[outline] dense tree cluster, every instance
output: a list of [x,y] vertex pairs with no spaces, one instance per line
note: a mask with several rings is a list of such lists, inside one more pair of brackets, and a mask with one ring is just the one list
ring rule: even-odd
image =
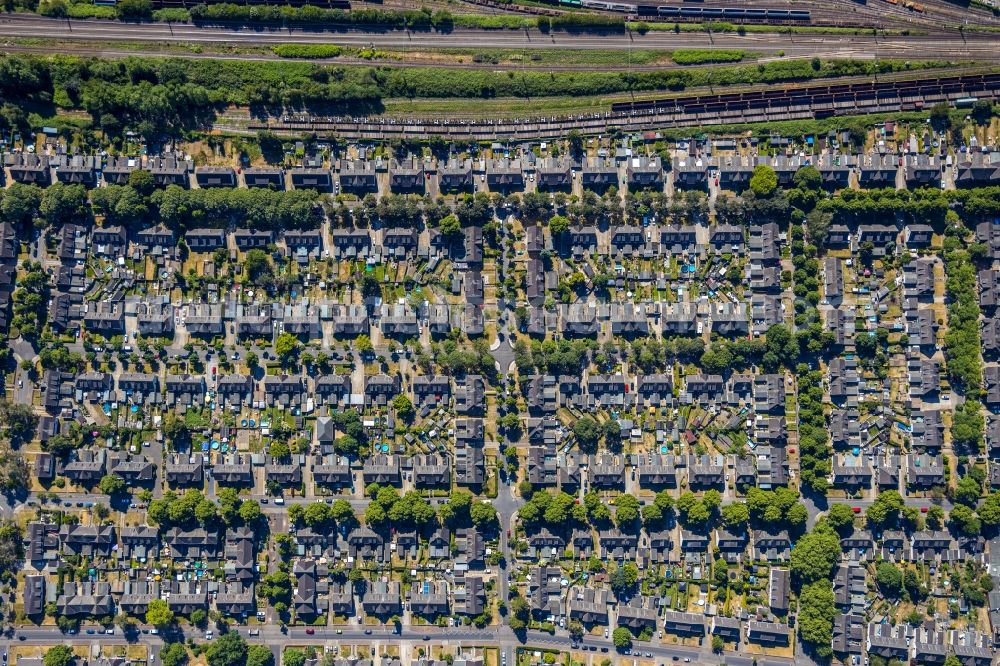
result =
[[760,361],[763,357],[765,350],[764,338],[755,338],[751,339],[741,337],[733,340],[717,339],[702,353],[699,362],[700,367],[707,372],[719,374],[732,370],[737,371],[748,367]]
[[835,221],[854,225],[877,222],[895,222],[901,214],[909,223],[941,224],[948,209],[946,196],[936,189],[923,188],[911,190],[881,189],[844,190],[824,204],[823,208],[833,213]]
[[22,452],[11,447],[8,441],[0,441],[0,491],[10,491],[21,490],[29,487],[31,475],[29,467]]
[[322,221],[322,209],[318,204],[316,191],[309,190],[278,191],[260,188],[225,188],[185,189],[178,186],[170,186],[151,195],[150,202],[162,222],[168,226],[179,229],[200,227],[243,226],[260,229],[307,229],[318,228]]
[[769,329],[764,337],[752,338],[721,339],[714,340],[701,356],[700,365],[706,372],[723,373],[729,370],[744,369],[752,365],[761,364],[769,371],[775,371],[782,366],[793,367],[803,352],[816,353],[823,351],[829,347],[832,341],[832,335],[824,330],[818,321],[805,326],[793,335],[784,324],[776,324]]
[[886,376],[888,365],[888,341],[889,331],[883,327],[878,327],[875,332],[859,332],[855,338],[855,344],[860,366],[875,373],[879,377]]
[[147,513],[148,520],[164,529],[172,526],[185,527],[190,527],[196,524],[204,526],[212,524],[218,517],[217,505],[199,491],[192,489],[179,496],[172,490],[167,490],[162,498],[155,499],[150,502]]
[[875,500],[868,508],[866,512],[866,519],[873,527],[894,527],[899,518],[904,507],[904,502],[898,491],[892,490],[887,490],[879,493]]
[[14,522],[5,521],[0,524],[0,578],[7,580],[11,579],[21,568],[24,555],[24,536],[22,528]]
[[426,220],[432,223],[445,217],[452,212],[442,202],[412,194],[390,193],[378,198],[371,194],[364,196],[361,207],[355,207],[351,213],[337,209],[337,216],[343,219],[344,223],[350,222],[357,226],[374,226],[378,224],[389,227],[400,227],[411,228],[416,227]]
[[985,419],[982,409],[982,405],[977,401],[972,399],[966,399],[954,411],[951,429],[953,448],[957,451],[969,454],[978,454],[982,448]]
[[800,471],[801,481],[815,492],[825,494],[828,488],[827,478],[831,472],[831,459],[832,453],[823,402],[823,372],[802,367],[797,374],[799,422]]
[[31,224],[36,218],[40,218],[41,203],[44,191],[39,186],[32,184],[23,184],[14,182],[5,190],[0,190],[0,219],[17,226],[23,226]]
[[71,646],[66,645],[56,645],[46,650],[43,659],[43,666],[70,666],[75,659]]
[[225,632],[209,644],[204,653],[207,659],[208,666],[244,666],[247,659],[248,649],[246,641],[236,632]]
[[521,372],[529,372],[536,367],[539,371],[557,375],[562,374],[578,375],[589,358],[588,353],[595,348],[596,344],[593,340],[587,339],[570,340],[566,339],[554,340],[550,339],[544,341],[532,340],[530,346],[519,340],[515,344],[515,360]]
[[625,215],[636,222],[653,215],[666,222],[677,224],[687,224],[702,223],[707,220],[709,212],[708,198],[704,192],[696,190],[680,191],[671,197],[662,192],[646,190],[636,192],[631,190],[625,196]]
[[657,493],[652,503],[642,507],[641,513],[644,525],[649,530],[654,530],[661,529],[670,522],[674,514],[675,502],[673,496],[668,491],[664,490]]
[[37,339],[40,335],[47,319],[50,288],[49,277],[40,263],[32,261],[25,261],[22,265],[22,273],[17,282],[17,288],[13,295],[14,304],[13,309],[14,315],[11,320],[11,326],[15,327],[25,339]]
[[782,190],[775,191],[770,195],[758,195],[751,189],[738,196],[730,196],[720,197],[716,200],[715,209],[718,220],[723,223],[740,225],[751,224],[761,224],[775,222],[784,225],[791,212],[791,201],[787,193]]
[[189,656],[183,643],[167,643],[160,652],[160,658],[164,666],[185,666],[188,662]]
[[834,530],[824,521],[820,521],[812,530],[799,538],[792,549],[789,564],[793,579],[803,586],[809,585],[818,581],[826,581],[827,585],[832,579],[833,570],[841,556],[840,539]]
[[795,296],[795,310],[796,338],[800,348],[803,352],[815,355],[824,353],[829,350],[835,339],[832,333],[825,330],[821,323],[817,308],[820,298],[819,292],[820,276],[820,262],[816,255],[818,251],[815,245],[805,243],[804,238],[805,230],[800,226],[796,225],[791,228],[792,239],[791,248],[793,265],[795,269],[793,273],[793,292]]
[[[209,123],[221,107],[231,104],[276,107],[331,107],[374,108],[384,98],[487,98],[502,97],[581,96],[643,90],[681,90],[690,86],[762,83],[862,74],[911,67],[910,63],[854,61],[825,61],[817,70],[803,60],[780,60],[761,64],[714,68],[711,72],[673,69],[638,72],[566,72],[521,71],[515,76],[486,69],[402,68],[352,68],[304,62],[241,62],[228,60],[132,57],[100,60],[64,56],[7,55],[0,58],[0,98],[39,103],[57,102],[62,107],[87,110],[97,125],[114,135],[130,129],[150,138],[169,130],[195,129]],[[213,4],[194,7],[191,15],[200,20],[221,19],[233,12],[267,16],[273,10],[276,21],[283,11],[325,14],[323,10]],[[375,11],[375,18],[388,16],[399,25],[433,25],[434,15],[427,12],[388,13]],[[568,23],[594,20],[587,14],[559,16],[544,25],[558,30]],[[0,116],[4,124],[27,119],[13,110]],[[356,20],[367,11],[343,13],[343,20]],[[437,16],[447,24],[447,12]]]
[[218,491],[218,510],[219,516],[227,526],[233,526],[241,524],[254,525],[261,515],[260,506],[256,500],[240,498],[235,488],[225,487]]
[[799,596],[799,608],[798,619],[799,633],[803,640],[810,645],[818,656],[828,658],[833,654],[831,646],[833,629],[833,621],[837,613],[831,580],[821,580],[802,587]]
[[721,504],[722,497],[718,490],[710,489],[699,498],[689,491],[682,494],[676,502],[676,509],[682,524],[693,527],[705,527],[715,516]]
[[998,213],[1000,209],[996,194],[999,188],[992,187],[975,190],[942,191],[936,188],[921,188],[909,190],[883,189],[844,190],[822,204],[822,208],[832,213],[836,222],[845,224],[886,223],[895,224],[900,217],[907,223],[930,224],[939,227],[945,222],[948,211],[953,209],[963,218],[973,222]]
[[0,439],[7,440],[14,448],[31,441],[34,438],[38,423],[38,417],[29,405],[16,404],[0,398]]
[[851,506],[841,503],[831,505],[826,516],[828,524],[840,534],[845,535],[849,534],[853,531],[855,515]]
[[328,533],[338,525],[345,527],[349,527],[353,525],[356,519],[353,509],[348,501],[343,499],[339,499],[329,504],[315,502],[305,506],[297,504],[288,507],[289,520],[298,525],[305,525],[317,531]]
[[519,509],[518,514],[520,521],[527,528],[531,528],[544,526],[561,531],[573,523],[579,524],[587,521],[587,508],[582,504],[578,504],[573,496],[565,492],[551,493],[544,490],[534,491],[528,501]]
[[366,490],[366,494],[373,499],[365,510],[365,522],[370,526],[383,526],[390,523],[397,526],[406,525],[421,528],[431,523],[436,517],[436,513],[424,497],[413,490],[402,495],[392,486],[380,486],[372,483]]
[[319,194],[311,190],[278,191],[259,188],[225,188],[187,189],[174,185],[157,191],[146,181],[151,175],[145,171],[131,173],[129,185],[110,185],[88,191],[82,186],[57,183],[43,190],[34,185],[11,184],[0,200],[0,218],[15,224],[26,224],[37,218],[54,225],[69,221],[77,222],[90,218],[93,212],[102,215],[107,224],[149,224],[160,222],[179,231],[199,227],[243,226],[260,229],[304,229],[318,228],[322,221],[323,209],[319,204]]
[[778,524],[793,530],[801,529],[807,522],[808,513],[797,492],[786,487],[780,486],[772,490],[764,490],[756,487],[748,488],[746,498],[746,502],[750,520],[756,525],[761,526]]
[[312,5],[297,7],[282,5],[260,6],[250,6],[231,3],[212,3],[193,6],[190,11],[191,18],[197,22],[234,21],[251,21],[255,23],[290,23],[377,26],[387,29],[432,30],[449,31],[455,20],[448,11],[433,12],[426,8],[408,11],[396,11],[376,9],[356,9],[350,10],[326,9]]
[[980,309],[976,287],[976,269],[961,241],[956,235],[949,235],[945,241],[946,288],[949,296],[948,309],[948,327],[944,343],[944,350],[949,378],[954,386],[972,397],[977,396],[982,380],[981,343],[979,325]]
[[477,373],[489,377],[496,375],[494,358],[489,354],[489,342],[484,338],[477,338],[468,345],[459,345],[455,339],[445,339],[439,344],[432,345],[433,360],[443,372],[455,375],[463,375],[469,373]]
[[623,650],[631,647],[633,639],[632,635],[629,629],[625,627],[616,627],[612,633],[612,638],[614,646],[619,650]]
[[589,453],[594,453],[597,451],[600,438],[600,429],[598,423],[592,416],[586,414],[574,421],[572,429],[577,441],[577,444],[581,451]]
[[694,337],[682,337],[677,336],[659,339],[651,337],[632,340],[628,349],[630,360],[645,373],[667,372],[675,359],[685,362],[696,360],[701,358],[705,351],[704,341],[700,338]]
[[277,570],[263,576],[258,587],[258,593],[280,612],[286,611],[292,597],[292,579],[288,572],[283,570]]
[[87,221],[91,214],[87,189],[81,184],[65,184],[57,182],[44,189],[39,208],[39,212],[48,224],[58,226],[70,222],[76,222]]

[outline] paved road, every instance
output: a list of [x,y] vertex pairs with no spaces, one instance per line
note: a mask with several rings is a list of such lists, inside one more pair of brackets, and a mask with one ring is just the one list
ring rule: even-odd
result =
[[[522,502],[515,494],[516,479],[510,479],[509,483],[500,482],[497,498],[493,500],[501,526],[501,546],[507,561],[511,562],[506,536],[506,530],[511,527],[511,520]],[[801,500],[808,510],[809,516],[808,526],[811,528],[820,514],[826,512],[830,503],[843,503],[864,510],[873,503],[874,499],[830,498],[825,504],[816,502],[811,496],[804,496]],[[286,497],[284,505],[272,505],[273,498],[269,498],[269,503],[261,506],[262,512],[268,515],[286,513],[288,505],[295,504],[306,505],[323,501],[324,498],[306,497]],[[0,494],[0,516],[9,517],[13,515],[15,505],[23,507],[29,502],[39,503],[38,493],[33,492],[12,501]],[[104,495],[88,493],[59,493],[59,502],[74,504],[108,500]],[[953,505],[949,499],[916,498],[903,496],[907,505],[923,509],[937,504],[946,511],[950,511]],[[364,512],[370,500],[366,498],[336,497],[332,499],[347,499],[356,513]],[[242,497],[260,500],[268,497],[264,495],[253,494]],[[430,498],[430,503],[435,506],[447,498]],[[59,503],[44,503],[55,508]]]
[[[505,476],[498,481],[499,485],[497,498],[493,500],[493,504],[497,511],[500,531],[500,549],[505,561],[504,566],[508,569],[513,566],[513,559],[510,548],[510,540],[508,535],[512,533],[513,527],[513,518],[524,501],[514,493],[514,486],[517,481],[516,476]],[[499,577],[499,598],[506,603],[509,596],[509,576],[501,570]]]
[[[874,499],[831,498],[818,501],[812,495],[804,495],[801,500],[808,510],[807,528],[811,529],[820,515],[827,512],[830,504],[842,503],[865,510],[874,503]],[[905,504],[920,509],[926,509],[933,505],[941,506],[946,512],[950,512],[953,505],[949,499],[945,498],[938,500],[930,498],[916,498],[902,494]]]
[[15,373],[16,381],[14,388],[14,394],[13,403],[21,405],[31,405],[34,385],[27,373],[18,365]]
[[505,324],[503,328],[498,332],[498,336],[494,347],[491,347],[490,352],[496,362],[496,365],[501,375],[513,377],[514,373],[512,368],[515,358],[514,349],[511,340],[513,336]]
[[[505,626],[480,629],[461,627],[402,627],[398,635],[391,626],[365,628],[360,626],[346,625],[339,627],[315,627],[309,635],[304,627],[289,627],[284,633],[275,625],[258,626],[259,635],[251,637],[247,627],[235,629],[250,642],[276,646],[323,641],[412,641],[419,646],[425,640],[436,643],[447,641],[451,645],[499,645],[505,652],[521,645],[571,649],[573,642],[569,637],[528,630],[521,638]],[[56,627],[25,627],[16,630],[15,635],[24,639],[14,638],[8,641],[11,647],[20,644],[35,645],[59,643],[91,644],[97,642],[104,644],[123,644],[127,642],[120,629],[116,627],[114,635],[85,634],[64,635]],[[714,664],[720,662],[720,657],[712,654],[708,647],[688,647],[649,642],[635,641],[633,650],[644,655],[648,653],[659,661],[690,659],[692,663]],[[580,644],[581,648],[595,647],[594,654],[612,654],[615,650],[611,641],[599,635],[586,637]],[[155,656],[163,644],[161,637],[148,634],[137,634],[135,641],[149,645]],[[201,638],[202,632],[188,629],[184,638]],[[151,666],[156,666],[159,662],[155,658],[150,661]]]
[[[324,502],[325,497],[319,497],[285,496],[283,504],[279,505],[273,504],[274,498],[263,494],[241,494],[242,498],[268,501],[260,507],[265,514],[286,514],[288,505],[297,504],[305,505]],[[87,493],[74,493],[58,493],[59,502],[47,502],[43,504],[56,508],[60,502],[70,504],[106,501],[107,497],[101,494]],[[371,500],[367,498],[361,498],[333,496],[333,500],[346,499],[356,512],[363,512]],[[23,504],[30,502],[39,503],[39,493],[31,492],[19,502]],[[430,505],[434,506],[447,501],[447,498],[429,498]],[[8,509],[7,505],[0,503],[0,512],[7,513],[4,509]]]
[[27,373],[19,365],[24,360],[32,360],[36,359],[36,353],[32,345],[23,338],[19,337],[10,344],[17,367],[15,374],[14,394],[13,398],[14,404],[31,405],[33,395],[34,385]]
[[547,34],[534,30],[485,31],[460,29],[448,33],[322,29],[294,29],[272,26],[238,27],[154,23],[142,24],[123,24],[115,21],[50,19],[28,14],[4,14],[0,20],[0,36],[84,40],[91,44],[121,41],[238,44],[316,43],[385,48],[480,48],[588,50],[672,49],[681,48],[736,48],[754,52],[776,53],[780,49],[787,57],[928,59],[939,58],[958,58],[1000,63],[995,35],[976,33],[941,33],[907,36],[766,34],[722,34],[651,32],[644,34],[572,34],[559,32]]

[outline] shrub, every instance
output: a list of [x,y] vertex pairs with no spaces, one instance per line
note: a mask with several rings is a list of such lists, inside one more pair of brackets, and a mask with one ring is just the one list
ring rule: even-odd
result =
[[284,58],[318,59],[339,57],[342,54],[343,50],[340,46],[328,44],[281,44],[273,47],[272,49],[275,54]]
[[740,62],[745,58],[745,52],[741,50],[729,49],[679,49],[672,52],[670,57],[676,63],[682,65],[691,65],[713,63]]

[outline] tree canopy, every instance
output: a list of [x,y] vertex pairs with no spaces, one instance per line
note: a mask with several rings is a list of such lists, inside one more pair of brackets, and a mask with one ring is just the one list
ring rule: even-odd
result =
[[209,644],[205,652],[208,666],[244,666],[247,658],[248,650],[246,641],[236,632],[227,632],[222,634]]
[[166,600],[160,599],[153,599],[148,603],[145,618],[147,623],[156,626],[162,630],[172,625],[175,621],[175,617]]
[[624,627],[616,627],[612,633],[612,638],[614,646],[619,650],[623,650],[631,647],[633,639],[630,630]]
[[755,167],[750,180],[750,189],[758,196],[770,196],[777,189],[778,183],[777,175],[773,168],[766,165],[762,164]]
[[575,421],[573,425],[573,432],[576,437],[581,450],[587,452],[592,452],[596,451],[600,435],[600,428],[596,420],[589,415],[585,415]]
[[805,585],[821,580],[830,580],[835,566],[841,556],[840,539],[829,525],[824,522],[820,522],[809,532],[800,537],[792,549],[790,557],[790,569],[794,578]]
[[71,647],[67,645],[60,644],[51,647],[47,649],[43,658],[43,666],[70,666],[74,659],[74,656]]
[[805,642],[810,644],[818,656],[826,658],[832,655],[831,643],[832,639],[833,621],[837,613],[831,580],[818,580],[803,587],[799,596],[799,606],[798,625],[800,635]]
[[122,494],[126,491],[127,487],[126,483],[122,477],[112,474],[107,474],[100,480],[99,486],[102,493],[111,496]]

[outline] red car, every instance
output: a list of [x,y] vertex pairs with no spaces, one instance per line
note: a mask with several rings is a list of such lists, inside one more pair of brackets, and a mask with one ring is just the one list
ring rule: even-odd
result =
[[852,509],[853,513],[858,514],[862,513],[861,512],[861,508],[856,506],[854,507],[852,507]]

